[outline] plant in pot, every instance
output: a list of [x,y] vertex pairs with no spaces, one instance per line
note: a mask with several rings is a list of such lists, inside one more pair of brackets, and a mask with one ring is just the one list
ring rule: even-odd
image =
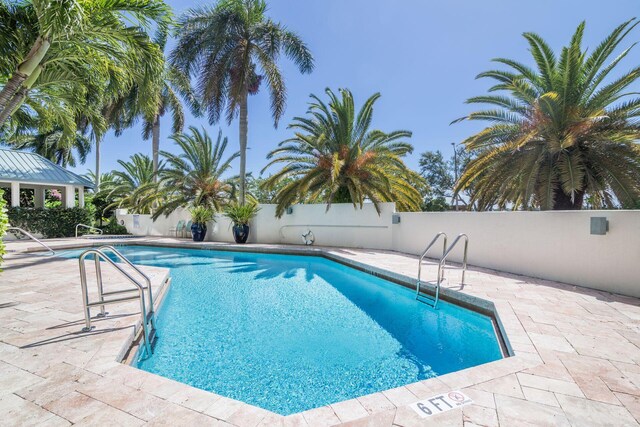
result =
[[227,207],[224,214],[233,222],[233,236],[236,243],[246,243],[249,233],[249,222],[256,215],[259,210],[257,203],[247,203],[243,205],[237,204],[232,204]]
[[210,221],[214,220],[214,211],[206,206],[199,205],[191,208],[190,212],[192,219],[192,223],[191,230],[193,238],[193,241],[197,241],[199,242],[203,241],[205,237],[207,232],[207,228],[206,223]]

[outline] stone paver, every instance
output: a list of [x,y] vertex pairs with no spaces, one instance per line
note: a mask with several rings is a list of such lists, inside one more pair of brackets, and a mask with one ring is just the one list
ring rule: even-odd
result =
[[[110,306],[110,317],[94,320],[95,330],[89,333],[78,333],[83,325],[77,261],[22,253],[33,248],[32,242],[11,242],[0,278],[0,419],[3,425],[163,425],[316,426],[341,424],[352,426],[501,426],[524,425],[561,426],[640,425],[640,300],[560,283],[475,268],[467,271],[467,283],[460,289],[460,269],[452,264],[446,271],[448,283],[441,296],[476,297],[493,303],[514,355],[509,358],[424,381],[284,417],[256,407],[187,386],[122,364],[120,359],[129,347],[138,317],[136,301]],[[401,281],[416,280],[416,257],[387,251],[269,245],[196,244],[185,240],[162,238],[131,239],[128,243],[318,254]],[[422,399],[458,388],[471,397],[475,403],[423,420],[408,405]],[[165,281],[167,269],[144,267],[157,291]],[[106,243],[63,239],[48,242],[56,248]],[[114,272],[104,268],[105,283],[125,286]],[[423,268],[425,277],[435,277],[436,264],[427,262]]]

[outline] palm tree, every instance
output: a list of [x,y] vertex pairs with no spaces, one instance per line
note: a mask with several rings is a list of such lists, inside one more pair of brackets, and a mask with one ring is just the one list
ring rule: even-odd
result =
[[[147,30],[153,27],[164,34],[172,20],[171,9],[161,0],[98,0],[89,2],[77,0],[65,0],[53,2],[42,0],[29,0],[0,7],[0,52],[12,53],[0,61],[0,83],[4,83],[0,93],[0,126],[17,113],[26,100],[31,100],[27,108],[41,116],[39,123],[50,123],[47,119],[48,107],[58,105],[61,99],[65,107],[54,124],[63,126],[66,138],[72,138],[76,131],[69,124],[84,121],[90,124],[96,144],[96,174],[99,178],[99,142],[106,129],[106,118],[99,117],[103,106],[112,104],[136,83],[147,95],[140,98],[140,109],[149,113],[157,109],[159,95],[150,90],[157,85],[162,73],[163,61],[162,50],[148,38]],[[38,94],[45,95],[46,104],[40,104],[32,92],[37,89]],[[56,77],[51,85],[51,79],[44,85],[45,76],[50,74]],[[69,94],[77,102],[68,102],[64,94]],[[52,127],[40,131],[52,131]]]
[[172,66],[167,66],[165,70],[164,76],[161,82],[159,102],[156,113],[153,115],[152,120],[145,120],[143,127],[143,138],[148,140],[150,136],[152,140],[152,153],[154,176],[154,180],[158,180],[160,141],[160,119],[169,111],[171,111],[172,128],[171,129],[173,134],[182,132],[185,120],[183,108],[179,95],[186,99],[192,111],[197,111],[198,107],[188,77]]
[[341,89],[339,96],[329,89],[325,89],[330,101],[326,104],[313,94],[309,110],[310,117],[296,117],[289,128],[296,130],[295,136],[280,143],[278,148],[269,153],[267,159],[272,159],[262,172],[272,165],[282,163],[286,164],[280,171],[270,176],[263,185],[267,189],[272,188],[284,180],[292,178],[276,195],[277,216],[281,216],[287,207],[301,201],[315,202],[319,201],[326,202],[328,210],[332,203],[352,203],[362,209],[365,199],[371,200],[380,214],[380,202],[396,202],[400,210],[420,210],[421,196],[411,182],[425,182],[417,173],[410,171],[402,161],[402,157],[412,152],[413,147],[402,139],[411,137],[411,132],[403,130],[388,133],[370,129],[374,105],[380,94],[375,94],[366,101],[356,116],[353,97],[349,90]]
[[[81,176],[86,179],[95,185],[95,184],[98,180],[97,181],[95,173],[93,170],[89,170],[84,174]],[[112,172],[106,172],[108,173],[103,173],[99,180],[101,182],[105,184],[107,183],[111,183],[112,180],[113,182],[114,177]]]
[[495,79],[497,83],[490,91],[504,91],[506,95],[490,95],[471,98],[466,102],[490,104],[498,108],[473,113],[459,120],[480,120],[492,122],[491,126],[463,141],[468,150],[478,150],[478,156],[469,163],[456,186],[457,192],[474,185],[472,200],[481,209],[512,207],[564,210],[581,209],[587,196],[595,207],[608,207],[634,205],[640,198],[640,149],[637,142],[640,138],[640,98],[628,98],[638,93],[626,91],[640,76],[640,66],[615,78],[609,75],[634,47],[629,47],[614,59],[609,61],[612,54],[637,23],[631,20],[620,25],[589,54],[581,46],[585,23],[579,25],[570,42],[557,56],[541,37],[532,33],[524,33],[536,68],[509,59],[499,58],[493,61],[511,67],[510,71],[495,70],[481,73],[478,77]]
[[190,205],[202,205],[218,210],[227,202],[233,189],[231,185],[221,177],[229,171],[231,162],[239,156],[238,152],[233,153],[230,157],[224,158],[224,154],[228,144],[228,139],[223,137],[220,131],[215,144],[205,130],[200,130],[192,126],[187,133],[179,133],[171,137],[182,151],[178,154],[162,151],[161,155],[166,159],[166,167],[160,171],[160,184],[165,193],[163,201],[154,214],[154,219],[163,214],[168,215],[179,207]]
[[297,65],[301,73],[310,73],[314,66],[312,54],[299,36],[265,16],[266,4],[264,0],[220,0],[215,7],[204,6],[187,12],[179,21],[179,39],[170,57],[175,66],[189,76],[196,75],[198,90],[202,95],[200,101],[211,124],[218,122],[224,112],[229,123],[239,114],[240,176],[240,204],[245,203],[246,154],[248,133],[248,95],[256,94],[265,78],[270,93],[272,118],[276,127],[285,109],[286,89],[277,61],[282,52]]
[[48,152],[55,151],[53,135],[55,139],[55,145],[59,146],[61,152],[81,142],[78,135],[78,123],[87,120],[92,122],[98,131],[103,132],[105,127],[104,120],[100,114],[100,104],[106,91],[104,81],[82,66],[64,68],[53,65],[42,70],[38,75],[37,81],[26,84],[12,100],[11,111],[11,115],[1,128],[4,141],[23,143],[25,138],[40,135],[47,136]]
[[[176,68],[165,61],[163,73],[156,86],[152,88],[154,97],[158,102],[153,111],[146,111],[139,108],[143,103],[141,97],[146,97],[149,93],[141,92],[139,85],[133,85],[129,92],[116,103],[111,109],[112,113],[116,113],[120,116],[115,125],[117,133],[133,125],[139,117],[143,119],[142,134],[144,140],[152,139],[152,156],[155,174],[155,182],[158,178],[160,135],[160,122],[162,117],[171,111],[172,133],[182,132],[185,120],[181,97],[196,116],[200,114],[198,103],[192,89],[189,77]],[[156,43],[164,53],[167,40],[167,33],[159,33],[156,38]]]
[[38,132],[32,132],[25,134],[15,134],[7,141],[8,145],[16,149],[24,149],[32,151],[64,167],[70,166],[74,167],[79,163],[84,164],[92,145],[90,139],[78,132],[75,133],[73,138],[65,138],[63,129],[59,126],[50,131],[42,133]]
[[[24,90],[29,90],[37,81],[44,69],[52,67],[67,70],[90,70],[95,78],[99,78],[109,64],[116,64],[125,70],[131,81],[138,80],[152,84],[157,79],[162,63],[162,55],[157,46],[150,42],[145,31],[152,21],[165,32],[171,20],[171,11],[162,0],[98,0],[90,2],[75,0],[64,0],[53,2],[46,0],[31,0],[15,4],[1,5],[0,10],[0,28],[14,28],[17,34],[3,41],[1,51],[12,51],[11,55],[0,62],[4,69],[0,70],[0,77],[5,81],[0,93],[0,126],[10,117],[25,97]],[[155,99],[149,99],[149,103],[154,103]]]
[[130,161],[117,160],[123,170],[114,170],[109,180],[103,184],[101,190],[97,193],[97,197],[101,197],[111,202],[104,210],[115,208],[125,208],[135,213],[144,214],[152,213],[155,204],[157,204],[160,194],[157,184],[154,179],[154,166],[152,160],[148,156],[140,154],[135,154],[130,157]]

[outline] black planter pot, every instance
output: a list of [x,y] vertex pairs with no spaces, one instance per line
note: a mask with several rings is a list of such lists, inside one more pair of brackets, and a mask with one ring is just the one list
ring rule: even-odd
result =
[[249,233],[249,225],[244,224],[246,225],[234,225],[233,227],[233,231],[234,239],[236,243],[243,244],[247,241]]
[[194,223],[191,227],[192,237],[193,235],[193,241],[195,241],[199,242],[203,241],[206,235],[207,231],[207,229],[206,224],[198,224]]

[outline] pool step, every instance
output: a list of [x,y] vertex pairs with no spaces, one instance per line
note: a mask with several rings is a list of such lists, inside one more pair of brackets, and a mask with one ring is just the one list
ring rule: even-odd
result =
[[416,300],[429,305],[435,308],[436,308],[436,305],[437,301],[435,297],[435,296],[430,295],[420,291],[420,293],[416,295]]
[[154,328],[152,328],[149,334],[149,342],[152,349],[154,348],[156,342],[158,337],[157,334],[157,330]]

